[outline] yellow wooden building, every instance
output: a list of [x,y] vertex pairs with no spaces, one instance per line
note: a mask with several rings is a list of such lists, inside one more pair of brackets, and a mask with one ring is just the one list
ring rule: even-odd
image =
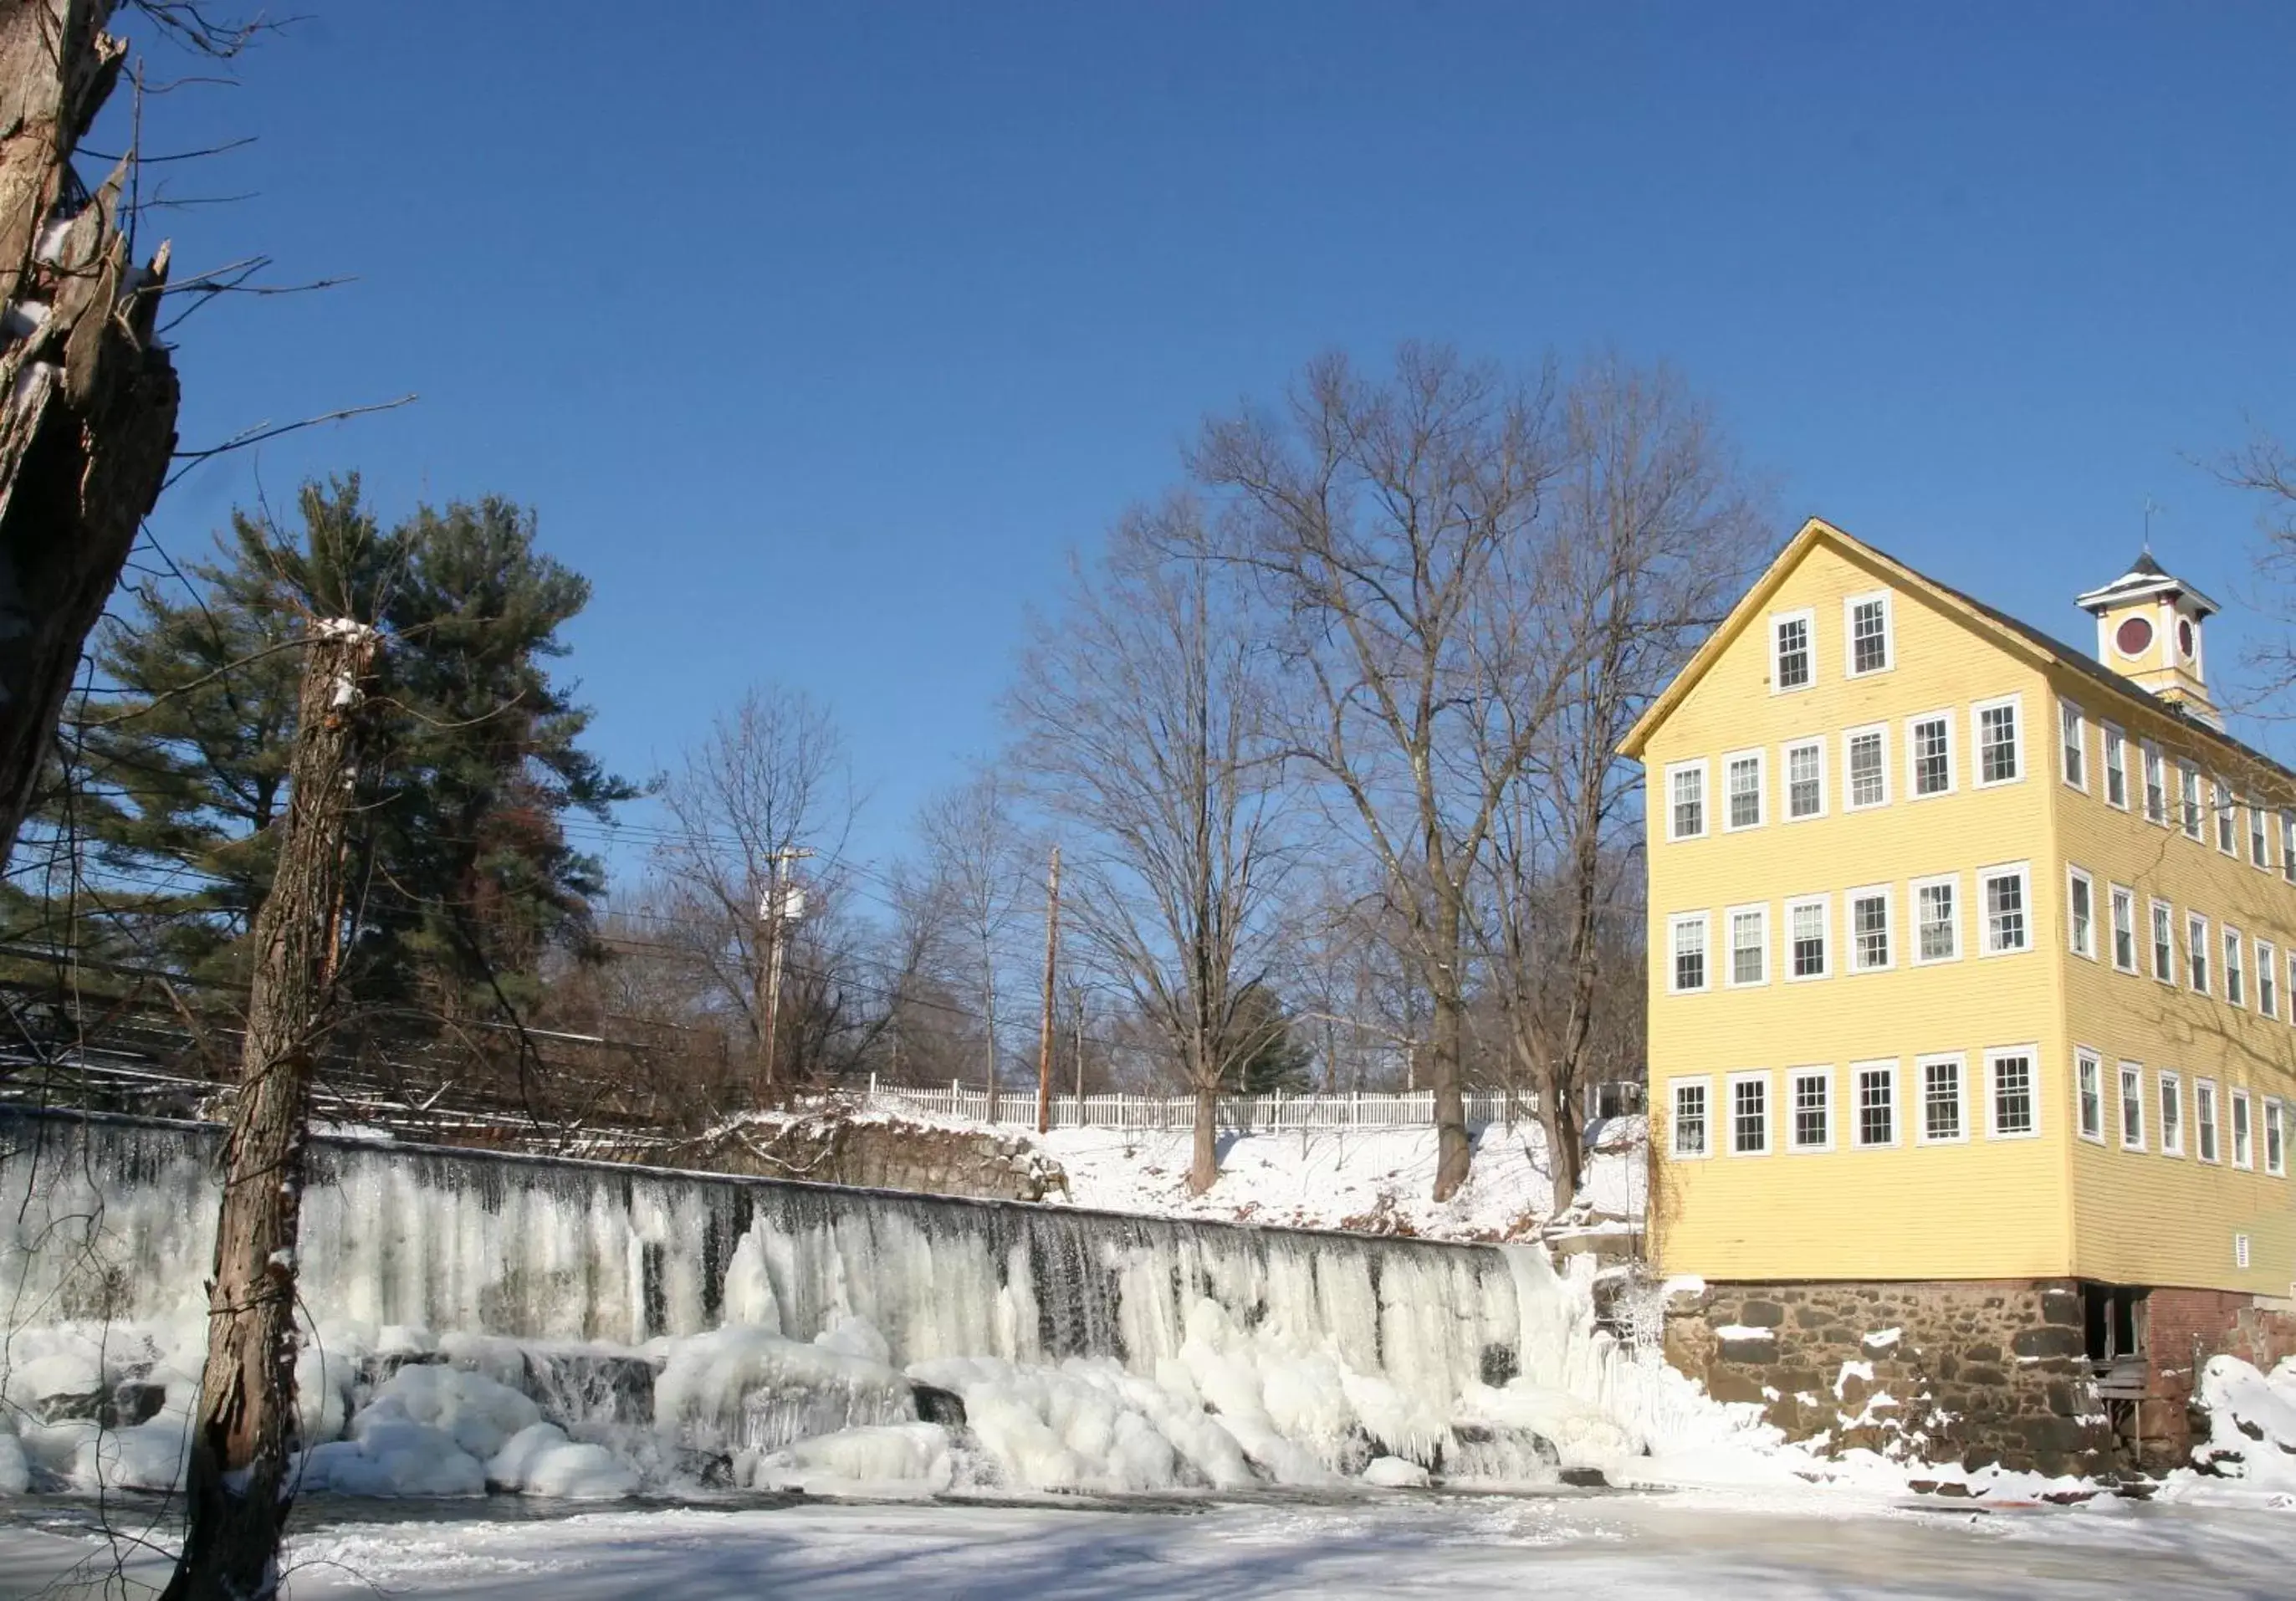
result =
[[2214,603],[2146,557],[2078,602],[2097,619],[2095,652],[2061,643],[1815,519],[1805,526],[1639,723],[1621,749],[1647,770],[1653,1246],[1665,1271],[1728,1282],[2062,1280],[2128,1291],[2192,1290],[2177,1318],[2208,1325],[2251,1304],[2282,1310],[2296,1279],[2296,1197],[2288,1177],[2296,1055],[2296,776],[2226,733],[2208,694],[2204,627]]

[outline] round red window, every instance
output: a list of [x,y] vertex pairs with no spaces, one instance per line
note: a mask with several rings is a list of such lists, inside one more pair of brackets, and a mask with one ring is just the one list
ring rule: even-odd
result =
[[2140,656],[2151,647],[2154,637],[2154,630],[2150,621],[2142,616],[2132,616],[2124,620],[2119,626],[2113,636],[2116,648],[2122,655],[2133,658]]
[[2190,619],[2180,619],[2177,627],[2177,639],[2179,651],[2183,658],[2189,661],[2194,654],[2194,629]]

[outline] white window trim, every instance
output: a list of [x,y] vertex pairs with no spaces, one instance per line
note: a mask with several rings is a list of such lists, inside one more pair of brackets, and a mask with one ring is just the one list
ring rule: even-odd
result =
[[[2247,1088],[2231,1088],[2228,1096],[2227,1132],[2231,1146],[2229,1154],[2230,1164],[2235,1170],[2254,1171],[2256,1167],[2256,1147],[2258,1130],[2255,1118],[2253,1097]],[[2242,1154],[2240,1135],[2241,1125],[2240,1110],[2244,1107],[2249,1108],[2247,1153],[2244,1159]]]
[[[1668,920],[1668,937],[1664,957],[1666,965],[1669,995],[1688,995],[1709,993],[1713,988],[1713,951],[1710,913],[1704,911],[1670,914]],[[1682,988],[1677,982],[1678,970],[1677,930],[1692,925],[1700,927],[1703,942],[1702,969],[1704,982],[1693,989]]]
[[[2221,1164],[2224,1157],[2219,1087],[2215,1080],[2197,1077],[2194,1081],[2193,1114],[2194,1133],[2192,1145],[2197,1161],[2212,1165]],[[2209,1130],[2210,1137],[2205,1143],[2200,1137],[2202,1127]],[[2205,1102],[2208,1114],[2204,1119],[2201,1112]]]
[[[1765,902],[1743,904],[1725,908],[1722,920],[1725,940],[1728,948],[1725,953],[1726,964],[1724,969],[1724,987],[1729,989],[1749,989],[1765,987],[1769,983],[1774,965],[1774,952],[1768,913],[1770,905]],[[1761,919],[1763,968],[1762,977],[1753,981],[1739,981],[1735,975],[1735,921],[1741,915],[1754,914]]]
[[[2116,1097],[2112,1106],[2118,1145],[2124,1151],[2140,1153],[2147,1149],[2150,1110],[2147,1101],[2144,1071],[2141,1063],[2125,1060],[2119,1063],[2115,1080]],[[2132,1143],[2129,1137],[2127,1115],[2128,1085],[2132,1074],[2136,1087],[2136,1101],[2138,1115],[2136,1140]]]
[[2218,853],[2238,859],[2242,844],[2238,802],[2229,784],[2221,779],[2210,776],[2206,790],[2210,830]]
[[[2140,761],[2135,793],[2132,798],[2138,815],[2149,823],[2174,830],[2179,800],[2170,783],[2166,759],[2157,743],[2148,739],[2140,742]],[[2160,772],[2162,805],[2158,818],[2152,816],[2150,804],[2152,775],[2156,767]]]
[[[2038,910],[2032,896],[2030,862],[1998,863],[1980,868],[1975,876],[1977,891],[1973,899],[1973,911],[1980,936],[1980,957],[1984,958],[2025,955],[2038,949]],[[1991,880],[2014,875],[2021,883],[2021,902],[2025,925],[2025,941],[2021,947],[1992,949],[1990,915],[1987,908],[1987,886]]]
[[2284,882],[2296,883],[2296,809],[2284,809],[2279,813],[2281,827],[2280,853],[2280,870]]
[[[1843,788],[1843,809],[1845,813],[1877,809],[1889,805],[1892,797],[1890,759],[1889,748],[1889,724],[1874,723],[1844,729],[1841,735],[1841,756]],[[1878,800],[1859,803],[1857,800],[1851,764],[1851,743],[1855,738],[1868,735],[1877,735],[1881,743],[1880,770],[1882,794]]]
[[[1775,1153],[1777,1147],[1775,1138],[1777,1107],[1770,1074],[1766,1069],[1734,1072],[1728,1075],[1723,1132],[1726,1140],[1726,1154],[1733,1156],[1751,1158],[1765,1157]],[[1764,1111],[1763,1147],[1760,1151],[1742,1151],[1738,1148],[1736,1134],[1736,1091],[1739,1084],[1758,1081],[1764,1085],[1763,1104]]]
[[[2040,1137],[2042,1118],[2042,1075],[2038,1045],[1988,1047],[1984,1051],[1987,1136],[1988,1140],[2012,1140],[2036,1139]],[[2025,1130],[2005,1132],[1998,1128],[1998,1090],[1996,1070],[1998,1062],[2021,1057],[2027,1064],[2029,1078],[2028,1092],[2031,1111],[2031,1127]]]
[[[2146,971],[2158,981],[2175,988],[2178,983],[2178,954],[2177,947],[2177,912],[2174,903],[2149,897],[2145,933],[2147,965]],[[2152,963],[2157,954],[2157,941],[2152,938],[2152,912],[2154,907],[2168,913],[2169,945],[2169,973],[2163,977]]]
[[[2210,919],[2204,915],[2188,912],[2186,917],[2185,943],[2185,986],[2189,992],[2207,996],[2214,995],[2221,976],[2210,974],[2211,981],[2196,986],[2192,983],[2193,965],[2192,956],[2196,948],[2202,954],[2203,972],[2207,972],[2214,953],[2210,942],[2213,929]],[[2195,940],[2194,932],[2196,925],[2200,931],[2199,939]]]
[[[1710,1075],[1681,1076],[1669,1080],[1667,1103],[1668,1130],[1667,1149],[1669,1160],[1680,1162],[1710,1160],[1714,1154],[1717,1136],[1712,1079]],[[1706,1107],[1705,1121],[1705,1149],[1693,1154],[1683,1153],[1677,1148],[1676,1130],[1677,1112],[1678,1103],[1676,1092],[1680,1086],[1696,1085],[1703,1089]]]
[[[2097,940],[2098,904],[2094,876],[2085,869],[2069,863],[2067,870],[2067,897],[2064,920],[2069,949],[2074,954],[2091,961],[2097,960]],[[2087,891],[2088,911],[2085,948],[2078,937],[2081,932],[2074,911],[2074,887],[2078,883]]]
[[[2109,722],[2100,723],[2101,733],[2099,752],[2101,775],[2100,793],[2107,805],[2124,811],[2132,810],[2136,792],[2131,778],[2128,759],[2129,749],[2125,730]],[[2122,798],[2118,803],[2112,800],[2111,773],[2107,755],[2117,739],[2120,748]]]
[[2276,946],[2268,940],[2258,937],[2253,940],[2255,1012],[2260,1016],[2278,1022],[2284,1003],[2280,991],[2279,955]]
[[[1778,775],[1780,781],[1778,820],[1784,824],[1805,823],[1824,818],[1828,813],[1828,767],[1826,743],[1822,735],[1788,741],[1781,745]],[[1813,749],[1816,751],[1817,794],[1817,810],[1806,816],[1796,816],[1792,809],[1792,756],[1796,750]]]
[[[1817,982],[1832,977],[1835,972],[1830,895],[1792,897],[1783,903],[1779,948],[1781,978],[1787,983]],[[1815,905],[1821,909],[1824,931],[1823,970],[1814,974],[1796,974],[1795,969],[1793,912],[1799,907]]]
[[[1879,676],[1893,669],[1896,663],[1894,643],[1894,604],[1891,592],[1885,589],[1845,596],[1843,602],[1843,625],[1844,677],[1852,679]],[[1859,670],[1856,666],[1855,612],[1857,606],[1876,600],[1882,603],[1882,635],[1884,660],[1881,667]]]
[[[2074,1126],[2078,1138],[2100,1146],[2107,1145],[2104,1125],[2107,1103],[2103,1099],[2103,1061],[2102,1055],[2091,1047],[2077,1047],[2075,1051],[2074,1107]],[[2093,1070],[2097,1096],[2097,1127],[2094,1134],[2082,1127],[2080,1113],[2081,1073],[2084,1067]]]
[[[2082,708],[2070,699],[2060,697],[2057,703],[2059,712],[2056,747],[2062,783],[2081,793],[2089,793],[2088,722]],[[2065,767],[2064,757],[2066,747],[2064,719],[2069,712],[2073,721],[2074,744],[2079,754],[2079,773],[2078,778]]]
[[[1820,673],[1813,608],[1804,608],[1770,613],[1768,620],[1770,691],[1774,694],[1803,693],[1816,687]],[[1798,619],[1804,623],[1808,659],[1808,672],[1804,684],[1789,687],[1781,686],[1779,630],[1781,625]]]
[[[2158,1151],[2164,1157],[2182,1158],[2185,1152],[2185,1127],[2187,1109],[2184,1103],[2181,1075],[2175,1071],[2162,1070],[2155,1074],[2155,1102],[2152,1109],[2158,1127]],[[2177,1117],[2173,1130],[2161,1110],[2173,1099],[2177,1108]]]
[[[1790,1154],[1821,1154],[1834,1151],[1837,1140],[1838,1109],[1833,1094],[1833,1070],[1829,1066],[1808,1066],[1787,1070],[1784,1076],[1786,1082],[1786,1097],[1782,1109],[1786,1124],[1787,1149]],[[1802,1144],[1799,1138],[1798,1100],[1800,1084],[1814,1078],[1825,1083],[1826,1138],[1822,1143]]]
[[2196,767],[2187,762],[2177,762],[2177,781],[2174,806],[2179,831],[2188,840],[2206,846],[2208,842],[2207,795],[2204,776]]
[[[2263,1170],[2267,1176],[2285,1178],[2286,1174],[2289,1131],[2285,1102],[2279,1096],[2268,1096],[2262,1100],[2262,1121],[2259,1132],[2263,1146]],[[2272,1134],[2276,1128],[2279,1133],[2277,1158],[2274,1155]]]
[[[1891,971],[1899,965],[1898,930],[1895,916],[1894,885],[1886,883],[1851,889],[1843,892],[1845,949],[1849,959],[1843,971],[1854,974]],[[1866,965],[1860,960],[1856,924],[1856,905],[1859,898],[1881,897],[1884,912],[1884,935],[1890,959],[1881,965]]]
[[[1962,959],[1965,948],[1964,927],[1966,899],[1961,893],[1963,885],[1958,874],[1930,874],[1909,883],[1910,942],[1908,948],[1910,965],[1917,966],[1936,965]],[[1921,890],[1939,884],[1950,884],[1954,891],[1954,915],[1951,925],[1955,938],[1952,954],[1943,956],[1926,956],[1922,954]]]
[[[1902,735],[1906,768],[1906,798],[1910,801],[1940,800],[1957,792],[1959,772],[1953,732],[1956,720],[1950,708],[1910,716],[1903,719]],[[1918,784],[1919,757],[1914,731],[1917,726],[1942,719],[1946,731],[1946,782],[1944,789],[1924,794]]]
[[[2112,883],[2108,880],[2106,899],[2107,934],[2113,941],[2112,968],[2117,972],[2135,976],[2141,973],[2144,948],[2149,937],[2149,930],[2139,924],[2137,895],[2132,886]],[[2115,908],[2125,900],[2128,908],[2130,941],[2130,964],[2124,967],[2119,960],[2118,925],[2114,919]]]
[[[1980,790],[2004,787],[2024,781],[2029,768],[2025,736],[2027,724],[2022,715],[2021,695],[2014,694],[1972,702],[1969,709],[1969,728],[1972,756],[1970,769],[1972,789]],[[2013,777],[1987,780],[1983,772],[1982,713],[2006,706],[2013,710],[2013,751],[2016,770]]]
[[[1968,1145],[1972,1137],[1971,1088],[1966,1055],[1961,1053],[1934,1053],[1915,1057],[1913,1076],[1913,1095],[1915,1145]],[[1956,1063],[1959,1110],[1959,1133],[1948,1137],[1931,1137],[1926,1112],[1928,1102],[1927,1068],[1931,1064]]]
[[[1664,769],[1665,836],[1669,843],[1706,838],[1713,833],[1713,794],[1709,761],[1705,759],[1669,763]],[[1702,830],[1694,834],[1677,833],[1674,783],[1677,773],[1696,771],[1700,776]]]
[[[1727,833],[1749,832],[1760,827],[1768,822],[1767,785],[1769,774],[1766,751],[1759,747],[1726,752],[1722,756],[1719,765],[1721,779],[1721,832]],[[1732,769],[1737,763],[1751,759],[1756,766],[1756,781],[1753,792],[1758,816],[1754,824],[1738,825],[1733,819]]]
[[[1904,1125],[1901,1088],[1904,1076],[1898,1058],[1879,1058],[1850,1063],[1848,1067],[1851,1144],[1852,1149],[1895,1149],[1903,1143]],[[1862,1093],[1859,1083],[1863,1073],[1884,1070],[1890,1072],[1890,1139],[1884,1141],[1867,1141],[1864,1137]]]
[[2272,830],[2266,809],[2259,806],[2252,794],[2242,803],[2247,816],[2247,827],[2243,832],[2246,843],[2246,854],[2251,866],[2270,874],[2274,870],[2272,857]]
[[[2223,959],[2222,994],[2226,1004],[2245,1011],[2249,1006],[2249,991],[2246,944],[2242,931],[2227,924],[2220,925],[2220,947]],[[2238,993],[2234,993],[2234,980],[2236,973],[2241,981]]]

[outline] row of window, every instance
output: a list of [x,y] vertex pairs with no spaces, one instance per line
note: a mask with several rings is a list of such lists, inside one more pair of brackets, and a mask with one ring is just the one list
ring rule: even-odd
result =
[[[1963,875],[1948,873],[1896,884],[1872,885],[1843,891],[1842,957],[1838,964],[1831,893],[1789,898],[1783,904],[1782,978],[1793,981],[1828,978],[1841,966],[1853,974],[1957,960],[1964,955]],[[2016,862],[1976,870],[1977,951],[1986,957],[2013,954],[2031,948],[2030,867]],[[1767,902],[1724,907],[1718,979],[1726,988],[1767,985],[1773,976],[1772,907]],[[1676,995],[1704,992],[1714,986],[1718,964],[1711,959],[1712,915],[1708,909],[1672,914],[1669,919],[1669,990]],[[1901,893],[1911,915],[1911,930],[1901,939],[1898,909]]]
[[[1669,1154],[1677,1160],[1701,1160],[1721,1152],[1735,1156],[1765,1156],[1780,1148],[1804,1153],[1898,1147],[1909,1137],[1917,1145],[1967,1144],[1982,1112],[1984,1138],[1997,1140],[2037,1137],[2041,1129],[2036,1049],[2022,1046],[1984,1050],[1980,1080],[1972,1085],[1966,1055],[1954,1052],[1918,1057],[1905,1088],[1913,1104],[1901,1106],[1901,1064],[1896,1058],[1851,1063],[1847,1071],[1848,1104],[1837,1111],[1834,1067],[1824,1065],[1735,1072],[1724,1077],[1724,1100],[1718,1104],[1711,1076],[1681,1077],[1670,1080]],[[2185,1155],[2185,1104],[2181,1074],[2160,1071],[2148,1103],[2141,1063],[2119,1063],[2120,1148],[2177,1158]],[[2092,1143],[2106,1143],[2103,1057],[2085,1047],[2076,1054],[2076,1108],[2079,1135]],[[2202,1077],[2192,1084],[2193,1154],[2204,1164],[2223,1161],[2218,1085]],[[2255,1169],[2259,1102],[2246,1088],[2229,1090],[2231,1166]],[[2264,1171],[2286,1176],[2289,1108],[2279,1097],[2264,1096],[2260,1104]],[[1774,1077],[1783,1078],[1783,1099],[1774,1103]],[[2158,1128],[2148,1134],[2148,1106],[2158,1112]]]
[[[2119,1139],[2121,1148],[2134,1153],[2154,1149],[2163,1156],[2182,1157],[2185,1153],[2185,1102],[2182,1075],[2168,1069],[2156,1071],[2151,1105],[2157,1109],[2157,1126],[2148,1133],[2144,1069],[2139,1062],[2119,1062]],[[2086,1047],[2076,1052],[2077,1128],[2081,1138],[2101,1145],[2106,1143],[2103,1057]],[[2221,1162],[2218,1085],[2212,1080],[2199,1077],[2192,1084],[2193,1154],[2204,1164]],[[2255,1101],[2248,1088],[2230,1090],[2232,1166],[2249,1170],[2255,1167]],[[2278,1096],[2264,1096],[2261,1102],[2265,1171],[2285,1177],[2288,1108]]]
[[[2159,826],[2175,826],[2190,841],[2213,843],[2219,853],[2239,858],[2244,837],[2246,858],[2257,868],[2270,872],[2276,864],[2284,878],[2296,883],[2296,809],[2268,809],[2252,796],[2239,798],[2224,780],[2204,774],[2195,763],[2169,761],[2153,741],[2140,742],[2142,817]],[[2091,792],[2088,720],[2079,706],[2062,699],[2059,702],[2060,774],[2062,784],[2084,793]],[[2127,735],[2112,723],[2100,724],[2102,800],[2118,810],[2133,809]],[[2175,773],[2172,800],[2170,771]]]
[[1894,1059],[1854,1063],[1848,1069],[1849,1104],[1837,1114],[1834,1067],[1819,1065],[1784,1070],[1783,1102],[1773,1110],[1773,1073],[1759,1069],[1726,1075],[1724,1104],[1715,1104],[1713,1080],[1705,1076],[1670,1080],[1669,1151],[1676,1160],[1701,1160],[1720,1150],[1734,1155],[1767,1155],[1779,1147],[1796,1152],[1895,1147],[1903,1143],[1908,1112],[1915,1144],[1967,1144],[1981,1103],[1988,1139],[2030,1139],[2039,1133],[2039,1097],[2034,1047],[2016,1047],[1984,1051],[1980,1083],[1971,1086],[1966,1056],[1957,1053],[1917,1058],[1910,1088],[1915,1101],[1910,1108],[1900,1107],[1900,1063]]
[[[1782,744],[1775,768],[1782,782],[1774,803],[1770,793],[1771,754],[1767,749],[1745,749],[1722,756],[1721,833],[1759,828],[1774,820],[1798,822],[1825,817],[1830,807],[1826,737],[1813,735]],[[1954,793],[1961,781],[1955,735],[1956,712],[1945,709],[1903,719],[1904,791],[1913,800]],[[1974,787],[1984,788],[2018,782],[2024,775],[2021,696],[2012,695],[1973,703],[1968,710],[1969,735],[1975,756]],[[1892,788],[1889,725],[1877,723],[1847,729],[1839,735],[1842,807],[1849,812],[1889,805]],[[1702,838],[1710,833],[1709,762],[1698,758],[1667,766],[1667,838],[1677,842]]]
[[[1895,665],[1891,597],[1888,590],[1847,597],[1843,602],[1844,673],[1854,679],[1886,671]],[[1818,675],[1815,611],[1808,608],[1774,614],[1771,619],[1771,686],[1774,694],[1793,693],[1813,686]]]
[[[2154,979],[2174,986],[2181,980],[2196,995],[2220,995],[2231,1006],[2245,1008],[2251,1005],[2249,954],[2253,951],[2253,1006],[2261,1016],[2277,1020],[2282,1016],[2280,951],[2273,941],[2259,937],[2251,943],[2237,928],[2223,924],[2212,941],[2210,920],[2204,913],[2185,912],[2184,961],[2177,960],[2176,909],[2169,901],[2148,899],[2144,963]],[[2067,938],[2072,953],[2090,960],[2109,960],[2116,971],[2133,975],[2141,973],[2136,891],[2127,885],[2106,884],[2109,948],[2100,953],[2096,890],[2091,874],[2078,866],[2070,866],[2067,884]],[[2290,992],[2296,995],[2296,948],[2286,952]],[[2212,955],[2221,952],[2221,968],[2212,967]],[[2296,1021],[2296,1006],[2290,1006],[2291,1021]]]

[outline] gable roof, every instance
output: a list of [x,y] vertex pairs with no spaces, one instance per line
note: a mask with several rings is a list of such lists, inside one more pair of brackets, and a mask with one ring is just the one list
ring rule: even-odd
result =
[[1650,737],[1764,607],[1790,574],[1819,543],[1829,544],[1886,572],[1894,582],[1931,602],[2037,665],[2053,665],[2080,675],[2123,701],[2135,703],[2202,741],[2218,745],[2243,761],[2279,776],[2296,793],[2296,771],[2193,714],[2183,705],[2152,693],[2092,656],[1983,602],[1931,579],[1822,519],[1811,517],[1630,730],[1617,750],[1628,758],[1637,758]]

